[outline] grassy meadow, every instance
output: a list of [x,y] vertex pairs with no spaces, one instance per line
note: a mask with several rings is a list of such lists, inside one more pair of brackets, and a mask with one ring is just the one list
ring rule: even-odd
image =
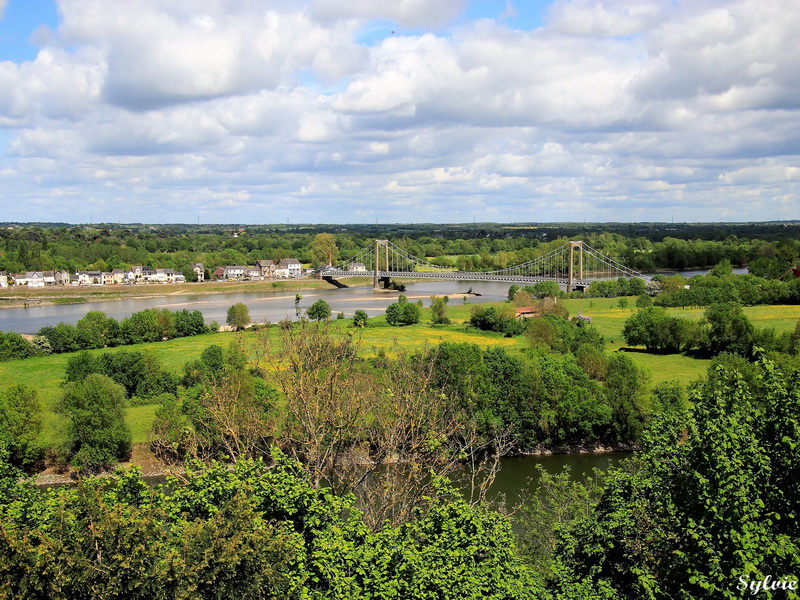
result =
[[[388,327],[383,316],[370,319],[375,326],[357,331],[362,355],[367,356],[383,351],[392,356],[399,352],[413,352],[434,346],[442,342],[473,343],[483,347],[501,347],[513,353],[522,352],[529,345],[525,337],[507,338],[497,333],[469,329],[464,325],[470,315],[471,305],[465,305],[457,298],[452,298],[447,312],[452,324],[444,326],[430,324],[430,309],[422,309],[422,323],[403,327]],[[580,313],[592,317],[594,324],[607,341],[607,352],[626,351],[636,363],[650,371],[652,385],[669,380],[679,380],[685,384],[704,376],[710,360],[677,355],[657,355],[626,347],[621,333],[625,320],[638,309],[632,307],[636,298],[629,298],[629,308],[619,308],[618,299],[586,299],[563,300],[571,316]],[[52,410],[60,395],[68,353],[0,363],[0,388],[20,383],[37,390],[46,412],[47,442],[58,442],[60,417]],[[226,347],[241,334],[248,344],[254,344],[257,338],[249,333],[240,334],[223,332],[132,346],[89,351],[93,353],[133,350],[152,352],[160,359],[163,367],[178,373],[186,362],[197,359],[207,346],[217,344]],[[800,306],[782,306],[745,307],[744,311],[757,327],[774,327],[778,332],[793,330],[800,316]],[[149,429],[154,417],[156,405],[129,407],[126,412],[134,443],[146,443]],[[676,316],[698,319],[703,317],[703,309],[668,309]],[[331,327],[335,330],[349,329],[352,320],[332,320]],[[277,338],[279,334],[277,327],[267,331],[269,337]]]

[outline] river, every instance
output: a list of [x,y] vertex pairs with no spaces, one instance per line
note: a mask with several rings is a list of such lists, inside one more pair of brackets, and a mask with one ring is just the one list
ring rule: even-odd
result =
[[[61,322],[75,324],[89,311],[101,311],[118,320],[145,309],[156,308],[200,310],[207,322],[225,323],[228,307],[240,301],[248,306],[253,323],[273,322],[295,318],[294,291],[268,292],[172,295],[66,305],[50,305],[0,310],[0,331],[35,334],[43,327]],[[396,301],[398,293],[373,291],[371,287],[353,287],[337,289],[300,291],[303,297],[301,308],[307,308],[318,299],[323,299],[330,304],[333,314],[343,313],[350,318],[356,310],[365,310],[371,317],[383,313],[389,304]],[[451,295],[473,291],[482,295],[468,297],[468,303],[505,301],[510,284],[498,282],[440,281],[423,281],[407,285],[405,294],[412,302],[421,299],[427,307],[432,295]],[[687,279],[698,274],[706,274],[707,270],[680,272]],[[746,272],[746,269],[734,269],[735,273]]]
[[[233,304],[241,302],[248,306],[252,323],[270,322],[274,323],[286,318],[295,319],[294,291],[193,294],[138,298],[77,304],[36,306],[0,310],[0,331],[35,334],[44,326],[54,325],[60,322],[75,324],[89,311],[102,311],[111,317],[120,320],[136,312],[152,308],[166,308],[173,311],[184,309],[201,311],[207,323],[214,321],[224,325],[228,308]],[[300,291],[303,297],[300,308],[307,308],[318,299],[323,299],[330,304],[334,316],[342,311],[348,318],[357,310],[365,310],[371,317],[383,313],[388,305],[396,301],[399,293],[395,292],[374,292],[371,287],[354,287],[337,289]],[[506,298],[509,284],[488,282],[425,281],[408,285],[405,294],[412,302],[421,299],[427,307],[432,295],[464,294],[470,290],[483,295],[468,297],[468,303],[501,301]]]

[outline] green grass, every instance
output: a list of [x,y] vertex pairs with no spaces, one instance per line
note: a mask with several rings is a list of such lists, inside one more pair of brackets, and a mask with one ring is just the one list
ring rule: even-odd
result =
[[[562,302],[572,316],[580,312],[593,318],[592,323],[606,339],[608,352],[617,351],[626,346],[622,333],[625,321],[638,310],[635,306],[636,297],[630,297],[628,309],[621,309],[618,305],[618,298],[601,298],[567,299]],[[710,359],[700,359],[677,354],[661,355],[640,352],[627,353],[637,365],[647,368],[651,374],[652,384],[670,380],[680,380],[684,385],[705,375],[710,363]],[[743,312],[757,328],[773,328],[779,333],[786,331],[793,331],[800,317],[800,305],[772,305],[764,306],[743,307]],[[706,312],[704,308],[683,309],[677,308],[667,308],[668,313],[676,317],[700,320]]]
[[[413,352],[432,347],[442,342],[473,343],[483,348],[500,347],[514,353],[523,351],[529,345],[524,337],[506,338],[497,333],[468,329],[465,324],[473,306],[462,304],[459,298],[453,298],[448,306],[448,316],[453,323],[446,326],[430,326],[430,309],[422,310],[422,323],[403,327],[369,327],[358,330],[362,355],[368,356],[382,350],[391,355],[397,351]],[[5,387],[20,383],[36,389],[45,409],[46,442],[55,444],[60,436],[59,428],[62,419],[54,413],[53,408],[61,393],[65,369],[69,354],[61,354],[0,363],[0,379]],[[154,352],[164,367],[178,374],[186,362],[197,359],[207,346],[217,344],[226,347],[239,333],[217,333],[146,344],[90,351],[94,353],[133,350]],[[616,299],[572,299],[563,301],[572,316],[579,311],[593,318],[593,322],[606,340],[608,353],[622,350],[625,345],[621,332],[625,321],[636,309],[619,309]],[[634,362],[648,370],[654,385],[664,381],[677,380],[685,385],[705,375],[710,361],[679,355],[659,355],[625,350]],[[759,306],[745,308],[744,312],[757,327],[773,327],[779,332],[793,330],[800,316],[800,306]],[[133,435],[133,443],[146,443],[157,405],[129,407],[125,416]],[[681,317],[699,319],[703,317],[703,309],[668,309],[670,313]],[[353,331],[350,319],[330,321],[332,329]],[[275,340],[279,335],[278,328],[271,328],[267,334]],[[369,319],[373,324],[385,324],[385,316]],[[250,343],[257,338],[245,332],[245,339]]]
[[[61,418],[54,411],[54,407],[61,394],[66,364],[71,354],[66,353],[0,363],[0,381],[4,382],[3,387],[9,387],[14,384],[22,384],[37,390],[45,412],[45,437],[49,444],[58,441]],[[132,351],[151,351],[160,359],[163,367],[178,373],[186,362],[198,358],[204,349],[213,344],[227,346],[236,334],[230,333],[217,333],[176,339],[163,342],[151,343],[88,351],[93,354],[105,352]],[[134,443],[146,442],[146,433],[149,429],[156,407],[130,407],[127,421],[132,430],[136,433]]]
[[142,406],[128,407],[126,410],[126,421],[131,431],[133,444],[143,444],[148,442],[148,437],[151,426],[153,422],[158,405],[146,405]]

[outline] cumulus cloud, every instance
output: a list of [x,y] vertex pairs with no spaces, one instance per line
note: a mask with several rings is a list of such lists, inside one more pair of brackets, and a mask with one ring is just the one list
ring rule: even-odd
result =
[[[8,137],[0,189],[12,208],[38,197],[41,215],[10,215],[6,218],[75,218],[70,206],[78,198],[109,220],[183,220],[187,209],[208,219],[269,220],[470,220],[485,214],[497,220],[795,218],[800,187],[800,72],[796,67],[800,13],[794,0],[693,0],[554,1],[545,15],[544,25],[532,30],[515,29],[504,20],[524,4],[499,1],[496,19],[466,20],[466,0],[271,0],[129,0],[59,0],[60,25],[46,37],[35,61],[0,63],[0,124]],[[359,43],[364,28],[381,29],[387,21],[416,31]]]
[[208,1],[193,3],[176,2],[165,5],[147,0],[137,0],[122,4],[108,0],[63,0],[62,8],[65,18],[61,33],[66,41],[103,49],[106,75],[102,92],[109,103],[133,109],[150,109],[173,104],[241,94],[263,89],[273,89],[294,78],[297,71],[316,65],[324,79],[335,80],[358,63],[359,51],[349,38],[347,25],[323,27],[313,22],[302,12],[285,12],[263,9],[261,3]]
[[393,21],[404,26],[415,27],[419,26],[438,27],[445,24],[454,18],[462,11],[466,4],[466,0],[351,0],[344,2],[337,0],[314,0],[311,4],[311,14],[317,18],[324,21],[343,19],[358,19],[362,20],[385,19]]

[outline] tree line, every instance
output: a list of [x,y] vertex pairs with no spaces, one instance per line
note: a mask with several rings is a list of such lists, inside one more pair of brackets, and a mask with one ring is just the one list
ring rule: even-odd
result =
[[376,237],[386,238],[411,254],[450,267],[468,271],[501,269],[531,260],[572,239],[582,239],[594,248],[633,269],[644,272],[666,269],[704,268],[726,260],[735,265],[749,265],[754,276],[775,279],[794,265],[800,250],[792,230],[779,226],[732,226],[724,236],[713,226],[681,226],[669,227],[646,224],[626,226],[594,225],[510,226],[481,224],[474,226],[349,226],[288,227],[156,226],[38,227],[30,226],[0,230],[0,271],[13,272],[52,270],[110,270],[139,264],[182,271],[188,281],[194,281],[193,263],[202,262],[210,274],[219,266],[252,264],[263,259],[279,260],[292,257],[313,265],[327,264],[329,257],[346,260],[368,247]]
[[[797,487],[800,398],[796,368],[759,357],[749,376],[720,360],[711,365],[707,379],[693,388],[687,404],[655,415],[642,433],[642,450],[622,466],[577,482],[566,473],[542,474],[537,492],[529,494],[513,518],[463,496],[444,480],[434,476],[424,497],[395,519],[370,520],[353,494],[335,492],[336,482],[314,477],[314,465],[326,462],[305,445],[306,465],[273,446],[264,458],[240,457],[232,463],[192,464],[182,480],[173,478],[166,487],[148,488],[137,469],[118,472],[114,477],[82,479],[75,487],[42,490],[20,480],[3,447],[0,454],[0,592],[11,597],[50,598],[347,598],[484,598],[513,600],[735,598],[750,595],[773,599],[796,597],[800,560]],[[330,381],[326,373],[312,380],[321,384]],[[302,382],[292,378],[287,390]]]

